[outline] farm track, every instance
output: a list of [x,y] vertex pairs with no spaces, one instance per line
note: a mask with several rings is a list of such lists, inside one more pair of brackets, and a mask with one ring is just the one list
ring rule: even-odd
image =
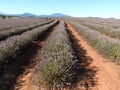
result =
[[[77,81],[74,87],[73,86],[73,90],[88,90],[92,87],[93,87],[97,84],[97,80],[95,76],[97,72],[98,68],[94,66],[90,66],[90,65],[93,61],[93,59],[89,56],[87,55],[87,51],[81,44],[78,38],[74,33],[75,33],[75,31],[67,22],[65,22],[65,26],[69,36],[70,40],[72,44],[72,46],[79,61],[78,63],[79,65],[77,72],[78,76],[77,77]],[[74,31],[72,31],[73,29]]]
[[[69,33],[72,37],[74,41],[76,40],[77,42],[75,43],[79,46],[78,47],[84,48],[82,49],[85,50],[85,55],[86,57],[90,57],[91,59],[88,60],[89,64],[87,66],[86,59],[85,61],[84,59],[83,59],[85,63],[84,64],[81,60],[80,67],[83,65],[83,66],[86,65],[86,71],[88,68],[88,75],[85,71],[83,75],[83,76],[87,75],[86,80],[86,81],[81,77],[79,77],[83,79],[81,80],[80,78],[80,82],[78,84],[77,88],[79,88],[79,90],[115,90],[120,90],[120,80],[119,75],[120,73],[118,68],[120,68],[117,65],[112,62],[108,62],[108,60],[107,60],[97,53],[83,38],[79,35],[78,34],[66,21],[66,26]],[[81,82],[83,82],[84,88],[82,89],[81,84]],[[95,72],[90,72],[93,71]]]
[[37,41],[33,41],[33,42],[30,48],[29,48],[19,55],[6,65],[5,64],[4,68],[0,68],[0,90],[30,90],[28,89],[23,89],[26,84],[28,84],[28,80],[30,80],[30,76],[32,71],[32,68],[36,65],[37,61],[37,56],[39,56],[40,51],[46,40],[52,32],[56,26],[55,24],[53,27],[49,29],[45,32],[43,32],[40,36],[40,37]]

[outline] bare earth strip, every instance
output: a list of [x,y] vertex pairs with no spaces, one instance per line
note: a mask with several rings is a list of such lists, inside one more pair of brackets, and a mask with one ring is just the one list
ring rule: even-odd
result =
[[67,27],[70,29],[68,29],[72,34],[78,41],[78,42],[81,46],[82,47],[86,50],[87,54],[85,54],[93,59],[93,60],[91,64],[89,65],[92,66],[97,67],[98,69],[98,70],[95,76],[97,80],[97,84],[93,87],[91,87],[91,90],[120,90],[120,77],[119,72],[120,74],[119,70],[120,72],[119,66],[112,62],[110,62],[106,59],[104,58],[95,51],[97,50],[94,50],[81,36],[74,30],[76,29],[73,29],[66,21]]

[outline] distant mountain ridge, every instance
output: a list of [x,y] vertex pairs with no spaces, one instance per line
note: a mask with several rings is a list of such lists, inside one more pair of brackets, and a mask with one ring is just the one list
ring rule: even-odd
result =
[[71,16],[59,13],[54,13],[50,15],[37,15],[29,13],[17,14],[8,14],[1,12],[0,13],[0,14],[5,15],[9,15],[22,17],[71,17]]
[[0,12],[0,14],[5,14],[1,12]]
[[53,13],[55,14],[47,15],[40,15],[40,17],[71,17],[71,16],[59,13]]
[[26,17],[71,17],[71,16],[59,13],[55,13],[50,15],[37,15],[29,13],[23,13],[25,14],[21,14],[17,16]]
[[24,13],[22,14],[17,14],[14,16],[26,17],[37,17],[37,15],[29,13]]

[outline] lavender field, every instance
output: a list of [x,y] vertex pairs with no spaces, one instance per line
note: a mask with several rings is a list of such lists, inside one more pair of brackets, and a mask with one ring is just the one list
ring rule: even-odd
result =
[[[49,90],[90,90],[97,85],[97,81],[96,76],[97,72],[96,68],[101,68],[98,66],[91,67],[92,62],[98,59],[99,55],[101,55],[100,57],[107,59],[109,61],[115,62],[116,64],[120,64],[120,28],[119,23],[120,25],[120,20],[116,19],[93,18],[18,18],[16,19],[1,19],[0,22],[0,86],[1,90],[42,90],[40,89]],[[23,87],[27,87],[27,89],[18,89]],[[29,79],[29,83],[25,83],[28,81]],[[101,65],[104,64],[102,61]],[[25,77],[25,80],[22,78]],[[26,75],[30,75],[29,77]]]

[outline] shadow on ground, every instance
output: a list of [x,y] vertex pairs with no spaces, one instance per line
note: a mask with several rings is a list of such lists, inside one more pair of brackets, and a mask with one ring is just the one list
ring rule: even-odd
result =
[[97,78],[95,76],[98,70],[98,69],[97,67],[93,67],[89,65],[93,62],[91,61],[93,61],[91,57],[87,56],[87,54],[86,50],[83,49],[83,47],[81,47],[80,42],[73,34],[69,29],[70,29],[67,25],[66,23],[66,29],[69,36],[69,38],[72,44],[72,46],[75,52],[75,56],[76,55],[78,60],[77,67],[74,71],[76,72],[76,76],[72,86],[68,89],[71,90],[88,90],[93,87],[97,84]]

